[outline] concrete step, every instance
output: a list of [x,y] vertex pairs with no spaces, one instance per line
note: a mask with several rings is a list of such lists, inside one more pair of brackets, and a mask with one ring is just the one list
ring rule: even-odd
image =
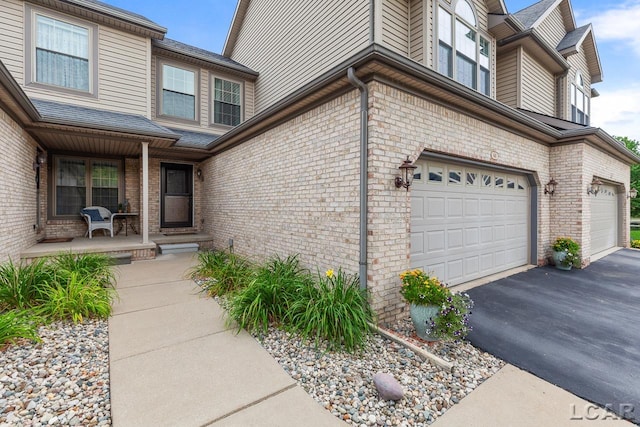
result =
[[181,243],[177,244],[164,244],[158,245],[161,254],[172,254],[190,252],[197,252],[199,248],[199,244],[195,243]]
[[124,252],[126,253],[118,253],[110,255],[113,260],[114,265],[122,265],[131,264],[132,253],[128,252]]

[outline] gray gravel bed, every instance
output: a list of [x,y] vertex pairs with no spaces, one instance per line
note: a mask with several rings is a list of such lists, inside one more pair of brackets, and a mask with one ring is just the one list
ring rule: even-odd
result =
[[[413,327],[407,319],[385,327],[438,355],[454,364],[452,372],[445,372],[422,360],[410,350],[378,335],[372,336],[365,350],[357,354],[324,351],[309,344],[301,343],[299,339],[275,328],[270,328],[266,335],[255,336],[286,372],[318,402],[333,414],[351,425],[363,426],[424,426],[430,424],[502,367],[505,363],[487,353],[480,351],[467,342],[449,343],[440,342],[430,345],[418,339],[411,338]],[[397,402],[379,400],[372,378],[378,372],[391,373],[405,389],[404,399]]]
[[57,322],[38,329],[43,343],[26,343],[11,346],[0,352],[0,427],[11,426],[46,426],[50,425],[111,426],[109,381],[108,334],[107,320],[89,320],[82,324]]

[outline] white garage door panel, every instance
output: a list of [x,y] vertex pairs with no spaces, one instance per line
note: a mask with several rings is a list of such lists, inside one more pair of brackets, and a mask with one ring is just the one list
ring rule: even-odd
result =
[[590,196],[591,204],[591,255],[595,254],[613,247],[617,245],[618,227],[618,201],[615,186],[604,185],[596,196]]
[[[411,262],[412,268],[422,268],[434,274],[451,285],[464,282],[528,263],[529,233],[529,188],[525,177],[482,169],[422,160],[417,162],[419,176],[415,179],[411,190],[412,206],[416,204],[412,199],[423,200],[426,204],[419,207],[428,215],[422,215],[412,212],[412,235]],[[422,237],[424,242],[417,242]]]

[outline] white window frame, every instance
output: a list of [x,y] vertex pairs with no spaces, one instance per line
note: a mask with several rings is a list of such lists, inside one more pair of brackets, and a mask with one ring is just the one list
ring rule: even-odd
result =
[[[163,119],[189,124],[200,124],[200,69],[177,62],[164,59],[158,58],[156,64],[156,85],[157,89],[156,94],[156,116]],[[164,65],[194,73],[194,101],[195,105],[194,114],[194,118],[190,119],[179,116],[170,115],[165,113],[163,107],[164,73]]]
[[[26,11],[25,40],[25,84],[29,86],[45,88],[77,95],[97,97],[98,91],[98,48],[97,43],[98,25],[73,17],[54,12],[49,10],[28,5],[24,7]],[[36,47],[38,26],[37,21],[38,16],[44,17],[86,29],[88,37],[88,90],[79,89],[47,83],[37,81],[37,61],[36,57],[37,51]]]
[[579,69],[576,73],[574,80],[569,86],[570,96],[571,121],[579,124],[588,125],[590,124],[590,98],[587,94],[586,88],[584,86],[584,80]]
[[[493,40],[486,32],[479,30],[477,12],[472,3],[466,0],[459,0],[451,5],[445,2],[438,2],[436,9],[437,18],[436,23],[438,29],[434,38],[436,56],[435,67],[437,71],[485,95],[490,97],[492,93],[492,73]],[[463,25],[475,33],[475,58],[470,57],[458,49],[462,45],[457,42],[456,31],[457,25]],[[474,72],[470,86],[458,79],[458,56],[464,61],[473,65]],[[471,9],[475,22],[470,22],[454,12],[459,2],[465,2]],[[443,41],[440,29],[441,21],[441,10],[445,11],[450,21],[449,27],[450,33],[443,35],[448,36],[451,42]],[[440,69],[441,43],[443,48],[449,50],[448,54],[449,58],[447,73]],[[488,55],[483,55],[482,50],[483,40],[488,47]],[[484,84],[480,83],[484,75],[486,79]],[[481,91],[484,86],[485,91]]]
[[[210,76],[210,119],[210,124],[213,126],[221,126],[229,128],[236,126],[240,124],[244,121],[245,112],[244,111],[245,105],[244,92],[245,94],[244,81],[239,80],[220,75],[212,74]],[[240,116],[238,124],[234,125],[229,125],[222,123],[216,122],[215,99],[215,79],[231,82],[239,85],[240,91]]]
[[50,200],[52,200],[50,207],[50,214],[53,219],[75,219],[79,217],[79,211],[67,214],[59,214],[57,211],[57,196],[58,178],[59,164],[60,160],[70,160],[83,161],[85,164],[85,204],[88,206],[92,205],[92,166],[94,162],[110,162],[116,164],[118,169],[118,203],[122,202],[125,193],[124,190],[125,186],[124,179],[124,169],[122,160],[115,158],[106,158],[78,156],[52,155],[52,166],[50,176],[51,183],[50,190]]

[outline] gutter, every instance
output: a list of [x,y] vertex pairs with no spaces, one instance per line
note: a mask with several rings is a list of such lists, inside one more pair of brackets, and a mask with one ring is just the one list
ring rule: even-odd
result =
[[360,191],[360,208],[359,255],[359,273],[360,289],[367,290],[367,237],[368,229],[367,225],[368,199],[368,105],[369,93],[367,85],[357,78],[353,67],[349,67],[347,71],[347,76],[350,83],[360,91]]

